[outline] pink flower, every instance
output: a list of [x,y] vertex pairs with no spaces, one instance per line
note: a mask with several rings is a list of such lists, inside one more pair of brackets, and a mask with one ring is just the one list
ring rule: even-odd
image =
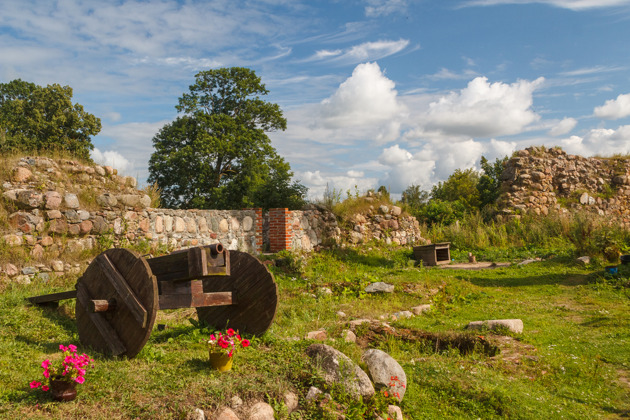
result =
[[75,382],[80,383],[78,384],[83,384],[85,380],[86,379],[82,376],[78,376],[75,380]]
[[246,339],[243,339],[241,343],[242,347],[248,347],[250,345],[250,341]]
[[46,369],[47,368],[51,365],[51,362],[47,359],[42,362],[41,367]]
[[36,381],[32,381],[30,384],[30,388],[33,389],[39,388],[42,385],[41,382]]
[[65,345],[60,344],[59,349],[64,352],[67,351],[67,347],[63,346]]
[[49,390],[49,387],[45,385],[42,386],[42,391],[46,392],[47,391]]
[[76,353],[77,347],[75,345],[71,344],[68,347],[69,351],[74,353],[75,351]]
[[230,327],[227,331],[227,333],[230,337],[234,335],[235,333],[235,331],[231,328]]

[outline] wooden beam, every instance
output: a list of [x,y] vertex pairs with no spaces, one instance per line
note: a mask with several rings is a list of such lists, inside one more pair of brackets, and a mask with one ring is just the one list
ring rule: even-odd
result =
[[66,299],[73,299],[77,297],[77,290],[72,290],[68,291],[50,294],[38,296],[30,297],[28,299],[31,303],[38,304],[43,304],[55,302]]
[[147,311],[137,298],[134,293],[124,278],[118,271],[106,254],[102,254],[95,258],[105,276],[110,282],[116,291],[120,299],[117,299],[118,304],[124,304],[132,315],[141,326],[143,329],[146,325],[147,321]]
[[[124,344],[120,340],[116,332],[104,317],[102,313],[88,313],[89,318],[96,328],[96,329],[108,346],[115,357],[126,352],[127,350]],[[78,303],[87,309],[92,301],[92,299],[85,288],[79,283],[77,283],[77,293],[76,295]]]

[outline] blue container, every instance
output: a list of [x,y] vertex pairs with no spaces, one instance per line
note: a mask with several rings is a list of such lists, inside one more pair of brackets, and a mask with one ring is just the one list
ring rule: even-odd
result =
[[607,266],[606,268],[605,266],[605,271],[610,274],[616,274],[618,273],[618,269],[617,266]]

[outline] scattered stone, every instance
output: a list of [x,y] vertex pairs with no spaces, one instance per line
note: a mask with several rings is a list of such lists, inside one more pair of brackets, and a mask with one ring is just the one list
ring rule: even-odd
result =
[[431,305],[429,304],[424,304],[411,308],[411,311],[416,315],[420,315],[424,313],[429,312],[431,309]]
[[324,381],[329,384],[338,383],[343,385],[348,393],[356,397],[362,396],[367,397],[372,396],[375,392],[374,387],[366,373],[362,370],[349,358],[344,354],[330,346],[323,344],[313,344],[307,348],[306,353],[313,359],[317,366],[321,371]]
[[299,400],[297,395],[293,392],[289,392],[284,393],[283,400],[285,405],[287,409],[287,414],[290,414],[289,415],[296,410],[297,410],[299,404]]
[[20,183],[25,182],[32,176],[32,172],[28,169],[24,167],[17,167],[13,169],[12,177],[12,181]]
[[60,194],[56,191],[47,191],[44,195],[45,204],[45,208],[51,210],[59,209],[61,205],[62,201],[62,198]]
[[238,416],[230,408],[226,407],[221,407],[217,412],[212,418],[214,420],[239,420]]
[[235,395],[231,398],[230,403],[230,407],[235,410],[239,408],[243,405],[243,401],[242,400],[238,395]]
[[355,343],[357,339],[356,335],[351,331],[349,330],[344,330],[342,333],[342,335],[344,339],[345,342],[351,343]]
[[396,317],[396,319],[408,319],[413,317],[414,315],[412,312],[408,311],[401,311],[393,314],[394,317]]
[[404,420],[403,417],[400,407],[392,405],[388,405],[388,417],[392,420]]
[[340,318],[345,318],[347,316],[344,312],[340,311],[336,312],[336,315]]
[[398,362],[382,350],[374,349],[369,349],[362,355],[362,360],[366,363],[375,388],[379,391],[386,390],[401,402],[406,391],[407,381],[406,374]]
[[591,261],[591,260],[589,256],[582,256],[576,259],[577,262],[585,265],[589,265]]
[[537,262],[541,261],[541,258],[534,258],[532,259],[527,259],[522,261],[518,264],[519,266],[526,265],[530,264],[534,262]]
[[14,276],[14,281],[19,284],[24,285],[28,285],[31,283],[31,279],[30,276],[26,275],[19,275],[15,277]]
[[523,324],[522,320],[518,319],[505,319],[503,320],[497,320],[475,321],[469,323],[467,327],[469,329],[480,329],[487,328],[491,330],[495,330],[504,327],[510,331],[516,333],[523,333]]
[[64,270],[64,265],[63,261],[58,260],[55,260],[51,261],[51,267],[53,271],[58,272],[63,272]]
[[331,296],[333,293],[331,289],[327,287],[323,287],[319,289],[319,294],[325,296]]
[[356,327],[362,324],[367,323],[371,323],[372,321],[368,319],[357,319],[349,322],[349,325],[352,327]]
[[309,402],[317,398],[318,396],[323,394],[323,392],[319,389],[317,387],[311,386],[309,389],[305,398],[306,401]]
[[306,334],[305,339],[320,341],[324,341],[327,339],[327,335],[326,331],[322,330],[318,330],[316,331],[312,331]]
[[268,404],[264,402],[258,402],[249,409],[249,413],[248,420],[274,420],[274,411],[272,407]]
[[365,288],[365,292],[368,293],[393,293],[394,291],[394,285],[389,284],[382,282],[374,282],[376,283],[372,283]]
[[31,250],[30,255],[36,260],[42,260],[44,256],[44,250],[42,246],[38,244],[36,244]]
[[35,267],[29,266],[25,266],[27,267],[23,267],[21,271],[23,275],[33,275],[37,273],[37,269]]

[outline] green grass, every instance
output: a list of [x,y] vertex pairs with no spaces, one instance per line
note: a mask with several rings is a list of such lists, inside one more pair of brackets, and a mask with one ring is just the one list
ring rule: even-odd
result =
[[[389,323],[396,329],[389,333],[377,333],[366,326],[356,329],[359,340],[388,352],[407,372],[408,388],[401,406],[406,419],[478,418],[551,419],[621,418],[630,414],[630,270],[621,265],[619,276],[604,275],[602,266],[582,267],[566,255],[522,266],[474,271],[414,267],[409,249],[396,249],[374,245],[358,249],[342,249],[315,254],[274,269],[280,297],[276,320],[265,336],[253,338],[253,348],[240,352],[230,373],[219,374],[208,369],[207,351],[198,341],[203,334],[188,318],[196,318],[194,310],[159,311],[157,321],[169,327],[161,331],[154,330],[147,345],[134,360],[109,358],[79,347],[97,360],[75,402],[53,403],[47,394],[29,389],[28,382],[41,378],[40,361],[56,353],[59,344],[78,343],[73,301],[64,301],[58,309],[43,309],[25,304],[25,297],[72,288],[76,278],[68,277],[24,285],[5,285],[0,302],[0,418],[184,418],[193,406],[211,412],[237,394],[246,402],[266,400],[280,410],[283,393],[291,389],[303,400],[310,385],[323,386],[303,350],[311,343],[301,339],[309,331],[324,328],[333,340],[328,342],[358,363],[363,349],[357,344],[343,342],[342,331],[348,327],[335,313],[344,311],[349,319],[368,317],[374,319],[429,302],[433,310],[421,316]],[[519,318],[524,321],[524,333],[504,336],[488,331],[469,332],[463,329],[472,320]],[[478,348],[465,354],[452,347],[435,348],[424,336],[462,338],[496,345],[502,352],[493,356]],[[338,390],[332,390],[333,403],[346,410],[349,418],[358,418],[386,404],[382,396],[371,401],[355,402]],[[384,281],[397,287],[392,295],[374,296],[363,293],[363,287],[373,281]],[[316,419],[333,417],[327,409],[311,405],[290,418]],[[548,250],[530,249],[531,256],[553,254]],[[325,286],[334,291],[330,296],[319,292]]]

